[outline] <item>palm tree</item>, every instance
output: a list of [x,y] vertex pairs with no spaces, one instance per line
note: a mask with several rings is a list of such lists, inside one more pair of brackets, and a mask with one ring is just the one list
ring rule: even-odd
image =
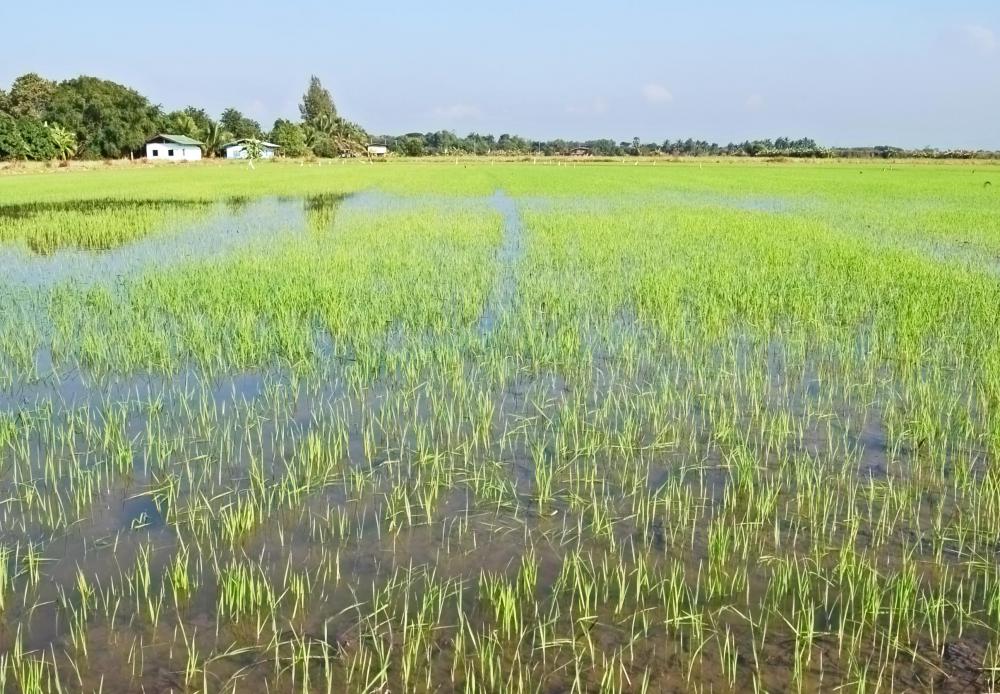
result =
[[324,113],[303,126],[307,146],[320,156],[349,155],[357,155],[365,152],[368,139],[367,134],[356,124],[339,117]]
[[50,137],[55,145],[59,156],[65,161],[76,154],[78,143],[76,134],[64,128],[58,124],[49,125],[47,122],[44,124],[47,129]]
[[224,144],[232,139],[232,135],[224,128],[220,122],[209,119],[202,132],[203,145],[202,145],[204,153],[207,157],[214,157]]

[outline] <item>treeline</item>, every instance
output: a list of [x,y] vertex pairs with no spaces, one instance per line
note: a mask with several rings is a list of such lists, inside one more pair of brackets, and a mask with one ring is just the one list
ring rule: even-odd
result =
[[112,81],[86,76],[56,82],[30,72],[15,79],[9,90],[0,90],[0,160],[104,159],[123,158],[143,154],[145,141],[157,133],[183,135],[202,141],[205,156],[215,156],[226,142],[242,138],[268,140],[279,145],[287,156],[308,156],[331,157],[359,154],[365,151],[369,136],[361,127],[338,116],[332,97],[316,76],[312,77],[302,101],[298,120],[278,119],[268,131],[235,108],[226,109],[216,120],[202,108],[194,106],[168,113],[133,89]]
[[642,143],[637,137],[630,141],[616,141],[612,139],[577,141],[558,139],[546,141],[532,140],[505,133],[498,137],[473,133],[461,138],[450,130],[428,133],[410,133],[400,136],[380,136],[376,141],[387,146],[390,152],[402,156],[494,155],[499,156],[540,156],[579,155],[601,157],[651,156],[710,156],[820,158],[840,157],[873,158],[909,157],[950,159],[993,158],[1000,157],[1000,152],[984,150],[941,150],[930,148],[911,150],[888,146],[842,148],[821,146],[810,138],[784,138],[751,140],[723,145],[713,142],[692,139]]
[[920,149],[906,149],[889,146],[877,146],[873,147],[844,147],[831,149],[833,156],[841,158],[880,158],[884,159],[895,158],[955,159],[991,159],[1000,158],[1000,151],[953,149],[939,149],[928,147]]
[[[292,157],[316,156],[321,158],[364,155],[370,139],[362,127],[339,116],[330,92],[313,75],[299,107],[299,119],[277,119],[269,130],[234,108],[225,109],[217,119],[198,106],[167,112],[132,88],[88,75],[56,82],[30,72],[17,78],[7,91],[0,89],[0,160],[109,159],[143,155],[145,142],[156,133],[185,135],[202,142],[205,156],[216,156],[227,142],[245,137],[279,144],[281,154]],[[374,139],[399,156],[503,155],[516,156],[590,155],[598,157],[667,156],[803,157],[860,157],[982,158],[1000,156],[998,152],[930,149],[908,150],[889,146],[837,148],[823,147],[810,138],[761,139],[723,145],[702,140],[667,140],[661,143],[604,139],[577,141],[559,139],[539,141],[508,134],[499,135],[472,133],[462,137],[449,130],[382,137]]]
[[639,138],[619,142],[612,139],[577,141],[558,139],[547,141],[531,140],[514,135],[504,134],[498,137],[473,133],[461,138],[449,130],[429,133],[411,133],[401,136],[383,136],[379,139],[390,151],[403,156],[447,155],[566,155],[575,153],[603,157],[671,155],[676,156],[779,156],[818,157],[832,156],[829,151],[808,138],[799,139],[779,138],[775,140],[758,140],[722,145],[701,140],[667,140],[662,143],[642,143]]

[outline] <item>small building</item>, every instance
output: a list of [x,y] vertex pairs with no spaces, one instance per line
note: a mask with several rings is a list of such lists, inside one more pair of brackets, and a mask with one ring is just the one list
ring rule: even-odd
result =
[[388,154],[388,148],[386,145],[382,145],[370,144],[367,148],[367,153],[369,157],[386,157]]
[[145,146],[147,159],[151,161],[196,161],[202,158],[202,143],[192,138],[181,135],[159,134],[147,141]]
[[576,147],[570,150],[569,155],[576,157],[589,157],[593,155],[590,148],[580,146],[582,147]]
[[[249,141],[248,137],[223,145],[223,149],[226,159],[247,159],[247,150],[246,146]],[[258,141],[260,152],[260,157],[264,159],[269,159],[275,157],[280,146],[276,144],[263,141]]]

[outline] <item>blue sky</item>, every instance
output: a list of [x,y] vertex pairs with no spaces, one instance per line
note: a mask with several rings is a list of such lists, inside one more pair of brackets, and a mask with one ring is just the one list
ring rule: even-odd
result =
[[23,2],[0,0],[0,86],[27,70],[60,79],[89,73],[130,84],[167,109],[200,104],[216,114],[233,105],[269,126],[277,116],[293,116],[310,74],[316,73],[332,91],[341,113],[376,133],[438,130],[509,132],[537,138],[700,139],[723,141],[772,136],[811,136],[826,144],[897,144],[905,146],[980,147],[1000,149],[1000,0],[871,0],[685,3],[649,0],[609,3],[557,0],[463,3],[439,0],[405,3],[288,2],[175,0],[156,12],[133,0]]

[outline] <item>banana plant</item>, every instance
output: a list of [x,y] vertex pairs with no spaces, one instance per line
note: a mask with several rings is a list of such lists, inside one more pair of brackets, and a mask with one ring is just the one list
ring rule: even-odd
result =
[[255,138],[251,138],[246,141],[243,147],[246,154],[246,158],[251,169],[255,168],[254,166],[254,162],[262,157],[262,149],[261,142]]
[[78,146],[78,141],[75,133],[62,127],[60,124],[50,124],[46,122],[44,125],[48,131],[49,135],[56,147],[58,153],[62,160],[65,161],[76,154]]

